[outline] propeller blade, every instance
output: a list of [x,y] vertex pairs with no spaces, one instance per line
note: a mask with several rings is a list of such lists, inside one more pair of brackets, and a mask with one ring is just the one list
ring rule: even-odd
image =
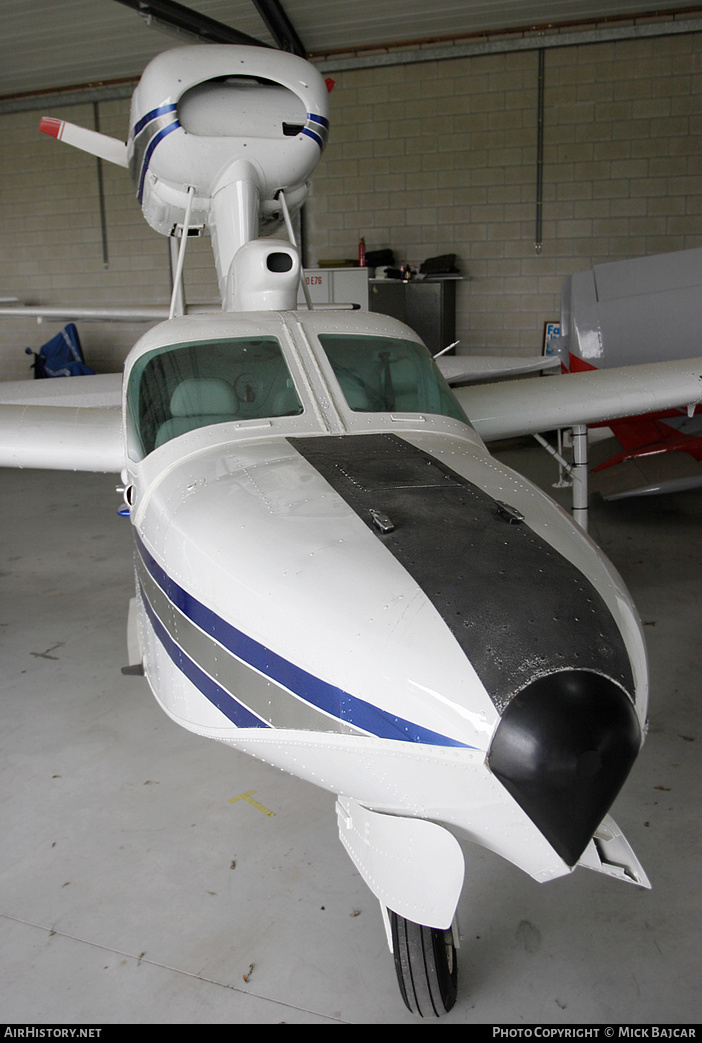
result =
[[39,127],[40,132],[56,138],[105,160],[126,168],[128,164],[126,143],[108,136],[53,117],[42,117]]

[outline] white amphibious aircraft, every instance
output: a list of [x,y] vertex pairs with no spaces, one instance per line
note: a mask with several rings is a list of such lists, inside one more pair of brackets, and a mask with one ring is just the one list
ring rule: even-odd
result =
[[[119,471],[134,532],[136,569],[135,656],[164,712],[185,728],[256,756],[336,794],[340,840],[381,905],[402,995],[410,1010],[424,1016],[442,1015],[456,1001],[456,909],[465,875],[460,837],[485,846],[544,883],[584,866],[645,887],[649,881],[608,811],[638,754],[645,733],[648,687],[644,642],[636,611],[618,575],[578,524],[538,489],[491,458],[481,438],[568,423],[586,424],[595,408],[591,383],[577,400],[578,376],[529,381],[542,396],[503,413],[473,398],[479,427],[473,426],[416,334],[379,313],[297,309],[300,256],[290,239],[259,238],[260,228],[288,221],[327,138],[327,88],[315,69],[300,58],[271,50],[213,45],[166,52],[149,64],[134,95],[128,145],[57,122],[55,135],[131,168],[145,217],[158,230],[185,243],[193,228],[211,233],[224,309],[219,314],[177,316],[149,330],[127,357],[119,405],[111,400],[111,377],[24,383],[24,396],[0,411],[0,464]],[[655,367],[597,384],[598,419],[644,401],[691,403],[702,397],[699,359],[682,368]],[[572,398],[561,410],[555,388],[570,386]],[[60,392],[63,406],[42,401]]]

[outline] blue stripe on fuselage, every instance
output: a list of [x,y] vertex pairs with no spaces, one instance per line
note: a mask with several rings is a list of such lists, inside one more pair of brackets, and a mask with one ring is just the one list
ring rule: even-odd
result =
[[[378,737],[430,745],[475,748],[388,713],[310,674],[235,628],[191,595],[172,579],[147,550],[135,532],[137,549],[149,573],[173,605],[197,626],[244,663],[303,700],[342,722],[351,725]],[[157,619],[156,633],[174,662],[189,678],[198,689],[240,727],[268,727],[267,723],[250,713],[250,722],[240,724],[227,708],[228,702],[220,697],[224,690],[199,669],[178,647],[174,639]],[[237,701],[227,692],[230,703]]]

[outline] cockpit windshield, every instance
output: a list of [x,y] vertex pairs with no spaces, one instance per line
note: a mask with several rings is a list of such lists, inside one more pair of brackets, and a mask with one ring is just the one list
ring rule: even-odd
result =
[[147,353],[136,362],[130,374],[127,394],[130,429],[130,456],[142,458],[166,442],[186,432],[224,422],[299,415],[303,408],[277,339],[273,337],[258,337],[193,342],[162,347]]
[[436,367],[428,350],[421,344],[407,340],[369,335],[320,334],[319,338],[349,407],[356,412],[424,413],[441,415],[468,423],[464,412]]

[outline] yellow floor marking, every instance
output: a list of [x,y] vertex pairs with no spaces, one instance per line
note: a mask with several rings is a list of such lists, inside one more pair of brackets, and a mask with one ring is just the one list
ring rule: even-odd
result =
[[244,800],[265,814],[271,817],[275,817],[275,813],[269,810],[259,803],[252,799],[252,794],[257,791],[252,790],[238,796],[229,800],[230,803],[234,803],[241,800]]

